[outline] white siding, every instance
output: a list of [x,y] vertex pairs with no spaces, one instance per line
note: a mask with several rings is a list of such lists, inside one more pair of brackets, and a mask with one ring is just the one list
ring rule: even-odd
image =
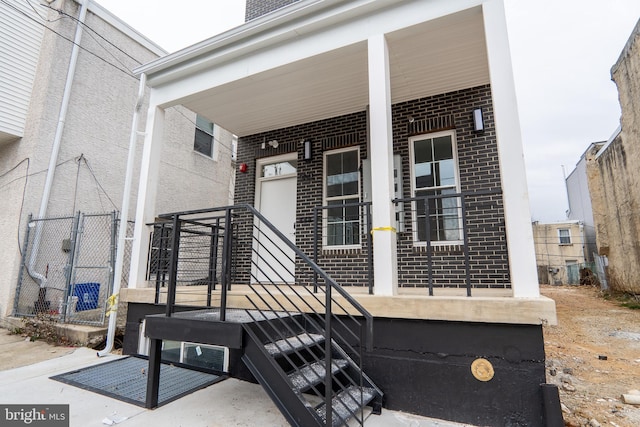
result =
[[43,35],[44,27],[39,24],[44,22],[25,1],[8,0],[8,4],[0,1],[0,143],[23,136],[27,112],[29,106],[34,78]]

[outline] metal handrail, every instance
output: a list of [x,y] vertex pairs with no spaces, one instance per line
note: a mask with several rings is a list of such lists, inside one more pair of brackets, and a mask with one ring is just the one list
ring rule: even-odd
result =
[[[248,296],[249,303],[259,310],[266,306],[268,311],[290,312],[286,306],[279,302],[273,294],[276,290],[298,313],[303,315],[306,322],[324,335],[324,356],[325,376],[324,385],[327,416],[327,422],[330,426],[333,414],[332,401],[334,397],[333,384],[344,390],[350,386],[334,376],[331,368],[333,364],[332,356],[333,350],[346,357],[351,363],[355,363],[340,346],[337,350],[331,346],[337,343],[347,346],[352,355],[358,354],[359,381],[349,377],[347,382],[362,387],[363,348],[371,352],[373,348],[373,316],[325,271],[276,227],[251,205],[244,204],[210,209],[203,209],[163,214],[159,218],[171,221],[171,253],[168,276],[166,316],[171,316],[175,307],[181,233],[184,225],[197,226],[208,226],[209,221],[217,221],[218,231],[223,230],[220,313],[220,320],[224,321],[227,305],[227,292],[231,283],[231,278],[233,232],[233,219],[241,217],[238,213],[242,211],[248,213],[247,217],[242,216],[242,220],[252,223],[250,235],[251,241],[259,245],[265,245],[267,238],[280,252],[284,246],[293,253],[293,259],[306,265],[313,273],[315,290],[320,289],[325,293],[324,302],[305,286],[293,286],[281,277],[277,280],[283,281],[284,285],[276,283],[270,278],[271,285],[269,289],[256,280],[277,306],[268,302],[258,288],[248,283],[255,295],[261,300],[261,305]],[[300,294],[300,289],[308,292],[316,304],[323,308],[319,312]],[[343,322],[350,319],[357,324],[360,331],[358,336]],[[306,305],[303,310],[284,290],[284,286]],[[253,253],[251,264],[259,270],[258,259],[264,255],[261,253]],[[255,232],[256,220],[261,224],[257,231],[264,241],[258,241]],[[269,254],[274,261],[285,267],[279,257]],[[197,230],[189,233],[193,235],[204,236],[208,234]],[[277,244],[263,233],[267,229]],[[219,234],[212,231],[211,238],[219,238]],[[355,397],[348,392],[346,398],[355,400]],[[341,312],[336,314],[333,310],[334,304]],[[207,304],[211,303],[209,286]],[[264,252],[269,252],[265,246],[260,246]],[[343,299],[342,304],[335,296],[339,296]],[[356,316],[361,317],[364,322],[357,320]],[[318,279],[325,285],[319,286]],[[275,335],[282,333],[275,330]],[[202,219],[197,216],[205,215]],[[347,311],[346,305],[351,306]],[[224,225],[220,226],[222,220]]]
[[[318,249],[321,244],[322,234],[320,231],[323,227],[319,227],[318,222],[321,212],[330,209],[356,207],[365,209],[364,214],[360,216],[360,220],[364,220],[364,224],[361,224],[361,229],[365,228],[364,233],[366,237],[368,250],[367,251],[367,258],[368,270],[367,274],[368,290],[369,294],[373,294],[374,285],[373,270],[373,236],[371,232],[372,228],[372,219],[371,210],[372,202],[354,202],[336,206],[328,205],[314,207],[313,220],[313,261],[317,264],[319,261],[319,253]],[[315,284],[318,276],[314,275],[314,290],[318,290]],[[322,216],[323,222],[324,217]]]
[[460,209],[461,232],[462,230],[463,251],[465,271],[465,277],[466,293],[467,297],[471,297],[471,275],[470,264],[469,243],[466,206],[465,202],[467,198],[498,195],[502,194],[501,189],[490,189],[486,190],[470,191],[445,194],[421,196],[406,198],[397,198],[392,200],[393,204],[410,203],[423,203],[425,214],[425,229],[427,260],[427,268],[429,296],[434,296],[432,258],[433,260],[433,248],[431,243],[430,220],[430,202],[433,200],[439,200],[453,198],[460,199],[460,206],[455,209]]
[[373,316],[356,300],[338,284],[321,268],[294,244],[279,230],[258,211],[252,206],[247,204],[243,206],[269,228],[272,232],[280,238],[283,243],[293,250],[295,254],[327,283],[331,289],[335,290],[359,312],[365,320],[367,327],[367,331],[371,331],[371,333],[367,333],[366,342],[367,351],[372,351]]

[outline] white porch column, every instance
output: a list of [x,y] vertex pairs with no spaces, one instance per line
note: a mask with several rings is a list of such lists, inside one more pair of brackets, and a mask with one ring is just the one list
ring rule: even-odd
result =
[[149,242],[150,238],[150,227],[145,224],[155,221],[155,213],[156,195],[163,137],[165,111],[153,103],[152,99],[148,110],[143,151],[141,163],[139,185],[137,199],[136,216],[129,279],[129,288],[143,287],[145,282]]
[[388,296],[397,294],[397,253],[395,223],[395,210],[391,201],[394,197],[393,176],[393,158],[390,79],[388,47],[384,34],[371,37],[368,41],[369,105],[370,148],[372,195],[372,218],[373,234],[375,294]]
[[521,136],[507,31],[503,0],[490,0],[483,3],[483,12],[491,86],[502,183],[506,230],[512,288],[514,297],[540,297],[539,290],[529,201],[524,162]]

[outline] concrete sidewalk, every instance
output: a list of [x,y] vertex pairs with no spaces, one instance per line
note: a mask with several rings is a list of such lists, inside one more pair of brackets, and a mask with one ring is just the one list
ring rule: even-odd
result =
[[[75,349],[38,346],[31,351],[60,351],[51,359],[12,369],[0,371],[0,404],[70,404],[70,427],[104,426],[109,419],[122,426],[187,427],[204,427],[257,426],[266,427],[289,426],[271,400],[259,385],[233,379],[228,379],[188,395],[154,410],[149,410],[72,386],[49,379],[51,376],[112,360],[121,356],[110,356],[98,358],[95,351],[87,348]],[[394,411],[383,410],[382,416],[371,415],[364,424],[368,427],[460,427],[465,425],[425,418]],[[12,351],[12,346],[4,335],[4,331],[0,331],[0,347],[3,353]],[[14,346],[20,345],[14,341]]]

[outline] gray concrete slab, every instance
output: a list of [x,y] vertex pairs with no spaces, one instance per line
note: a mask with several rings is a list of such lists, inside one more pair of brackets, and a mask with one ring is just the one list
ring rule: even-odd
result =
[[12,335],[6,330],[0,328],[0,371],[19,367],[62,356],[73,352],[76,348],[59,346],[52,346],[42,341],[30,341],[30,339],[19,335]]
[[[53,375],[108,361],[121,356],[111,355],[98,359],[95,351],[87,348],[78,348],[47,360],[12,369],[0,371],[0,404],[70,404],[70,427],[104,426],[109,420],[123,426],[186,427],[213,427],[248,426],[275,427],[288,425],[274,404],[259,385],[233,379],[229,379],[200,390],[154,410],[149,410],[49,379]],[[394,411],[383,410],[382,416],[371,415],[364,424],[368,427],[463,427],[464,425],[421,417]],[[19,341],[1,344],[8,339],[0,336],[0,349],[7,349],[13,345],[18,345]]]

